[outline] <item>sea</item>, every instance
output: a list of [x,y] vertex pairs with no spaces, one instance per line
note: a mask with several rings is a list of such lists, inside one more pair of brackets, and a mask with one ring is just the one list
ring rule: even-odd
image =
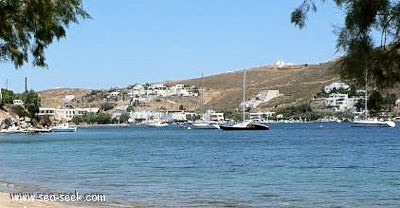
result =
[[164,128],[103,126],[81,127],[74,133],[12,134],[14,135],[0,134],[0,191],[7,192],[25,191],[45,193],[102,193],[106,198],[106,202],[83,203],[90,207],[252,207],[400,207],[400,123],[394,128],[364,127],[352,127],[347,123],[271,123],[268,131],[233,131],[189,129],[172,126]]

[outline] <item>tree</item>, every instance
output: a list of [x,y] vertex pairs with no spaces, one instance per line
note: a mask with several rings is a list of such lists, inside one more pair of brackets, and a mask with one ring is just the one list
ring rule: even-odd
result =
[[31,118],[35,118],[37,117],[37,113],[39,113],[40,101],[39,94],[32,90],[29,91],[22,94],[24,105],[26,109],[29,113]]
[[98,113],[97,115],[96,122],[99,124],[107,124],[111,123],[111,116],[109,114],[103,113]]
[[181,104],[179,107],[179,110],[183,111],[181,110],[186,110],[185,106]]
[[73,123],[78,125],[84,121],[83,116],[79,115],[75,115],[75,117],[74,115],[71,121],[73,122]]
[[4,104],[12,104],[14,99],[15,99],[15,95],[13,91],[5,89],[2,88],[1,91],[2,95],[2,99],[0,101],[0,108],[3,107]]
[[389,111],[390,112],[392,111],[396,103],[397,98],[396,94],[392,93],[390,93],[385,96],[383,101],[385,105],[385,110]]
[[97,118],[96,113],[92,112],[87,112],[85,113],[84,113],[82,117],[83,121],[87,123],[87,124],[91,124],[95,123]]
[[45,48],[52,43],[54,39],[58,40],[66,36],[66,28],[72,23],[78,23],[80,18],[85,19],[90,18],[89,14],[82,8],[82,0],[2,0],[0,3],[0,62],[12,62],[17,69],[25,63],[29,61],[29,57],[33,58],[33,66],[46,67]]
[[369,94],[368,101],[368,109],[375,113],[380,111],[383,105],[383,97],[379,92],[374,90]]
[[[337,48],[345,52],[345,56],[339,63],[338,71],[343,79],[353,80],[360,85],[365,86],[367,80],[364,78],[368,77],[368,84],[374,85],[379,89],[389,88],[400,82],[400,1],[380,0],[333,0],[334,3],[345,12],[345,20],[344,25],[339,28],[337,32]],[[315,0],[303,0],[302,4],[291,13],[291,22],[300,28],[305,26],[308,13],[317,11]],[[319,0],[324,2],[327,0]]]
[[48,127],[52,125],[52,120],[51,122],[50,116],[46,115],[45,116],[41,116],[39,120],[39,124],[44,127]]
[[107,111],[113,109],[115,105],[114,103],[110,103],[106,102],[107,103],[102,103],[100,107],[101,110],[103,111]]
[[12,108],[12,112],[18,115],[18,116],[22,118],[22,117],[26,117],[30,116],[29,112],[25,111],[27,110],[22,106],[18,105],[13,105]]
[[126,112],[124,113],[122,113],[119,119],[119,122],[122,123],[127,123],[130,118],[130,114]]

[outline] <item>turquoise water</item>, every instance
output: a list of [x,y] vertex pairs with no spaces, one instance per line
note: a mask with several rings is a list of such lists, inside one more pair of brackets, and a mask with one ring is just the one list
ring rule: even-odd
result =
[[271,131],[251,131],[229,132],[217,130],[191,130],[175,128],[160,129],[139,127],[120,128],[116,127],[81,128],[75,133],[63,133],[20,135],[0,135],[0,183],[13,183],[16,190],[73,192],[75,189],[82,193],[104,193],[108,202],[103,206],[118,205],[122,206],[143,205],[153,207],[400,207],[400,128],[354,128],[345,123],[309,123],[307,124],[271,124]]

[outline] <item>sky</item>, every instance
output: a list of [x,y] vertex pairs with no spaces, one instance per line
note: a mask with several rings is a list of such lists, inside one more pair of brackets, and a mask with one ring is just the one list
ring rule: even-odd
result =
[[61,87],[99,89],[108,89],[114,87],[124,87],[137,83],[151,83],[169,80],[180,80],[212,75],[254,67],[273,64],[278,60],[298,64],[316,64],[330,60],[340,55],[335,48],[336,42],[334,27],[342,25],[344,13],[329,1],[318,4],[318,11],[309,17],[305,28],[301,30],[290,23],[290,14],[303,0],[160,0],[83,0],[83,6],[93,19],[83,20],[78,24],[70,25],[67,31],[67,37],[55,42],[46,49],[48,68],[34,68],[31,62],[16,70],[11,63],[0,63],[0,86],[21,93],[24,89],[24,78],[28,77],[28,88],[37,91]]

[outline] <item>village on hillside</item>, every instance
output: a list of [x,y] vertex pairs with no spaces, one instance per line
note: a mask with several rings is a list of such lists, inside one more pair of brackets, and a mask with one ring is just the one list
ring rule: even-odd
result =
[[[107,90],[88,90],[58,89],[43,91],[37,94],[39,103],[35,104],[37,113],[30,107],[33,103],[28,103],[26,92],[21,95],[13,94],[11,90],[3,89],[1,94],[1,129],[6,129],[15,126],[22,128],[38,126],[44,127],[54,125],[58,123],[71,123],[76,125],[109,124],[147,124],[156,123],[160,124],[193,122],[197,120],[221,123],[229,121],[239,121],[242,117],[242,109],[245,109],[247,119],[270,122],[334,121],[351,120],[366,113],[374,113],[380,117],[398,118],[398,112],[400,108],[400,101],[395,94],[390,94],[385,97],[371,97],[371,93],[368,102],[376,103],[370,106],[370,112],[365,112],[365,102],[366,90],[358,89],[343,82],[333,81],[321,88],[310,101],[283,107],[277,107],[261,108],[287,95],[276,89],[259,89],[248,95],[244,101],[238,101],[235,107],[231,109],[211,109],[205,97],[214,90],[210,88],[202,88],[194,85],[188,86],[181,83],[174,84],[156,83],[136,84],[123,88],[115,88]],[[273,65],[279,70],[284,67],[299,68],[290,64],[286,64],[282,61],[278,61]],[[29,93],[35,95],[35,92],[29,91]]]
[[[119,120],[123,113],[129,113],[129,122],[136,123],[151,119],[160,119],[166,122],[186,121],[193,117],[204,117],[216,121],[222,121],[226,119],[222,112],[217,112],[212,109],[201,109],[204,111],[199,113],[200,105],[198,110],[187,110],[182,104],[178,110],[169,110],[165,108],[158,110],[151,108],[163,98],[174,97],[194,97],[200,100],[202,90],[191,86],[190,88],[180,84],[170,87],[158,83],[154,84],[144,85],[137,84],[127,91],[120,90],[116,90],[106,93],[106,97],[102,99],[106,103],[112,103],[111,118]],[[356,94],[350,94],[350,86],[341,82],[334,82],[325,86],[311,102],[314,107],[318,109],[333,112],[349,112],[356,116],[363,113],[363,107],[365,90],[356,90]],[[237,107],[238,111],[244,107],[249,114],[250,119],[282,120],[291,119],[284,116],[273,111],[253,111],[258,105],[266,103],[280,96],[279,90],[263,90],[244,102],[241,102]],[[74,108],[71,104],[75,98],[73,94],[64,97],[65,102],[63,108],[58,108],[40,107],[38,116],[54,116],[57,120],[64,121],[72,121],[74,116],[82,116],[86,113],[92,112],[97,114],[102,108],[102,106],[96,106],[84,108]],[[391,110],[400,109],[400,99],[395,99]],[[123,103],[119,106],[115,103]],[[137,108],[142,110],[131,110]],[[330,119],[328,118],[319,118],[322,119]]]

